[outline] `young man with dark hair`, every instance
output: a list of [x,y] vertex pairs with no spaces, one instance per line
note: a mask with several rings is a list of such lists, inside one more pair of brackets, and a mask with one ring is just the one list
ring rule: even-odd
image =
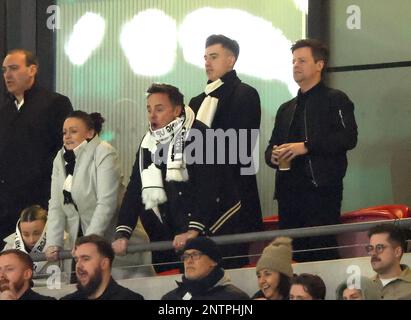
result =
[[2,66],[2,72],[8,94],[4,104],[0,106],[0,241],[14,231],[20,212],[26,207],[37,204],[47,209],[50,193],[51,176],[53,160],[62,145],[62,128],[65,118],[73,110],[70,101],[67,97],[40,87],[35,80],[39,68],[37,59],[34,53],[21,49],[16,49],[9,52],[4,59]]
[[401,259],[407,248],[406,236],[404,230],[392,224],[385,224],[376,226],[370,230],[368,234],[370,239],[369,245],[366,246],[366,252],[370,255],[372,268],[378,274],[372,279],[377,286],[380,293],[381,299],[392,300],[411,300],[411,272],[408,266],[400,263]]
[[62,300],[144,300],[144,298],[139,294],[119,285],[111,276],[111,270],[114,257],[114,252],[110,244],[103,237],[92,234],[90,235],[81,237],[76,240],[74,256],[76,263],[77,291],[63,297]]
[[[261,119],[261,110],[259,94],[254,88],[239,79],[234,68],[239,55],[239,44],[234,40],[222,35],[211,35],[206,40],[204,57],[206,74],[208,79],[206,88],[201,94],[191,99],[189,104],[195,113],[197,119],[221,134],[225,134],[234,131],[237,139],[233,147],[233,141],[225,142],[225,148],[216,150],[215,159],[224,156],[225,161],[222,163],[216,159],[218,174],[218,187],[219,209],[224,219],[224,225],[217,220],[207,234],[212,235],[233,234],[258,231],[262,230],[262,215],[257,185],[256,172],[256,164],[253,159],[248,163],[243,163],[240,155],[243,150],[252,158],[253,150],[258,147],[253,133],[258,132]],[[236,244],[232,245],[221,246],[222,256],[248,256],[248,244]],[[224,268],[231,268],[240,267],[248,263],[248,259],[243,257],[224,261]],[[231,157],[233,150],[237,152],[236,162],[232,164]]]
[[[265,152],[266,164],[277,170],[274,197],[278,202],[280,229],[287,229],[339,224],[341,204],[343,192],[343,180],[347,167],[347,151],[353,149],[357,142],[357,126],[354,115],[354,105],[344,92],[327,87],[321,79],[328,60],[328,51],[324,45],[317,40],[305,39],[296,42],[291,49],[293,56],[293,76],[300,88],[297,96],[284,104],[278,109],[271,138]],[[322,248],[326,250],[308,251],[295,254],[294,259],[298,261],[312,261],[338,258],[338,250],[326,248],[338,246],[334,235],[295,239],[293,245],[295,250],[304,250]],[[289,164],[283,167],[279,162]]]
[[5,251],[0,252],[0,300],[54,300],[54,298],[41,295],[33,291],[31,288],[33,284],[32,280],[33,272],[33,262],[30,256],[26,253],[17,249],[10,249]]

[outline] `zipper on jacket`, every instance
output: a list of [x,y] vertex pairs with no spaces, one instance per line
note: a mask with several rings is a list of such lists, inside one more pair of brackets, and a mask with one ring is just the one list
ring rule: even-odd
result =
[[339,115],[341,119],[341,123],[344,128],[346,128],[346,126],[343,118],[342,111],[343,110],[339,109]]
[[[310,156],[307,155],[308,160],[309,164],[310,171],[312,176],[312,181],[316,188],[318,185],[315,178],[314,171],[312,165],[311,159]],[[308,141],[307,132],[307,125],[306,116],[306,112],[307,104],[304,109],[304,122],[305,136],[305,140]]]

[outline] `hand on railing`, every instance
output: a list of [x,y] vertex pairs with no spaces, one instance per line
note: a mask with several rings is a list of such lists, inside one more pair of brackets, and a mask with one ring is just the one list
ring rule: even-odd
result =
[[195,230],[190,230],[184,233],[180,234],[179,234],[174,237],[173,244],[175,250],[179,250],[183,249],[186,243],[189,239],[197,237],[199,234],[199,232]]
[[58,246],[48,246],[45,252],[46,257],[48,261],[55,261],[59,260],[59,251],[62,249]]
[[116,255],[121,256],[125,256],[127,252],[128,244],[129,240],[126,238],[119,238],[112,243],[112,247]]

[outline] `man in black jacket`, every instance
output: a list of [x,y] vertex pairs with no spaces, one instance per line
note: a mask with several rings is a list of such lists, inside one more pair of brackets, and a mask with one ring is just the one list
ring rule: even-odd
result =
[[139,294],[119,285],[111,276],[111,269],[114,258],[114,253],[110,243],[101,237],[93,234],[78,238],[75,245],[74,258],[76,262],[77,291],[63,297],[62,300],[144,300],[144,298]]
[[[293,75],[300,88],[297,97],[281,105],[278,110],[272,135],[265,153],[266,163],[277,170],[276,175],[276,185],[274,198],[278,200],[279,212],[279,223],[280,229],[284,229],[339,224],[343,187],[343,179],[346,173],[347,163],[346,153],[355,147],[357,142],[357,127],[354,115],[354,106],[346,94],[341,91],[326,87],[321,79],[328,60],[328,50],[321,42],[311,39],[297,41],[291,48],[293,55]],[[296,239],[293,243],[294,249],[299,250],[314,248],[334,247],[337,243],[334,236],[325,236],[306,239]],[[303,261],[333,259],[338,257],[337,250],[326,250],[322,251],[304,252],[295,256],[296,260]],[[285,162],[290,164],[283,167],[280,163]]]
[[0,106],[0,242],[9,234],[13,232],[21,210],[36,203],[47,209],[50,192],[51,174],[53,160],[62,143],[62,126],[65,118],[73,110],[69,98],[39,87],[36,83],[36,76],[38,69],[38,61],[34,53],[21,49],[17,49],[9,52],[3,61],[2,70],[8,93],[4,104]]
[[[195,113],[197,118],[211,128],[226,133],[233,131],[237,134],[236,146],[225,144],[225,162],[218,166],[218,187],[219,209],[225,218],[224,223],[217,223],[210,230],[210,235],[230,234],[260,231],[262,227],[262,215],[257,185],[255,164],[252,158],[248,163],[242,160],[240,154],[245,151],[250,158],[254,149],[259,147],[256,143],[256,137],[252,134],[258,132],[261,119],[261,110],[259,94],[254,88],[244,83],[238,78],[235,70],[233,69],[239,55],[239,46],[237,42],[223,35],[212,35],[207,38],[205,46],[205,66],[208,82],[204,92],[190,100],[189,104]],[[221,247],[223,256],[242,256],[248,254],[248,244],[237,244]],[[224,262],[224,268],[230,268],[239,267],[248,263],[248,259],[231,259]],[[235,163],[228,162],[235,150],[237,157]],[[222,155],[217,150],[217,157]],[[235,143],[230,140],[231,144]]]
[[32,280],[33,272],[33,262],[30,256],[26,253],[20,250],[15,249],[12,249],[0,252],[0,300],[55,300],[54,298],[41,295],[33,291],[31,288],[33,284]]
[[[184,97],[176,87],[166,84],[153,84],[147,91],[147,108],[149,124],[149,129],[142,141],[138,150],[129,183],[121,206],[116,234],[116,240],[113,244],[114,252],[119,255],[125,255],[128,245],[128,241],[136,225],[139,217],[151,241],[173,241],[175,250],[181,250],[188,239],[195,237],[208,231],[210,227],[221,218],[217,209],[216,185],[215,181],[216,175],[213,165],[207,165],[204,160],[205,154],[204,149],[205,134],[207,127],[201,122],[196,120],[193,111],[188,107],[184,107]],[[176,262],[177,258],[173,249],[165,251],[154,251],[152,255],[154,263]],[[163,271],[177,267],[181,264],[159,264],[154,266],[157,272]],[[189,150],[194,151],[194,156]]]
[[245,300],[249,299],[247,294],[232,284],[228,276],[221,266],[221,254],[215,242],[209,238],[205,237],[197,237],[187,241],[181,260],[184,262],[184,274],[182,278],[182,282],[177,282],[178,287],[163,296],[161,300]]

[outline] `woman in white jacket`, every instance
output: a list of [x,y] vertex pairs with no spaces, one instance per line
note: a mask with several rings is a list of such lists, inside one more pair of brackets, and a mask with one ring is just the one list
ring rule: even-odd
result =
[[[99,135],[105,120],[100,113],[88,113],[78,110],[69,115],[63,124],[63,148],[58,153],[54,161],[51,188],[51,198],[49,202],[49,217],[46,256],[51,261],[58,259],[58,253],[63,247],[64,230],[68,233],[71,249],[78,237],[84,235],[97,234],[111,242],[114,236],[119,207],[125,190],[122,180],[119,160],[116,150],[108,143],[100,140]],[[135,264],[151,264],[151,253],[142,253],[133,259]],[[135,234],[140,237],[139,241],[148,242],[144,229],[139,229]]]

